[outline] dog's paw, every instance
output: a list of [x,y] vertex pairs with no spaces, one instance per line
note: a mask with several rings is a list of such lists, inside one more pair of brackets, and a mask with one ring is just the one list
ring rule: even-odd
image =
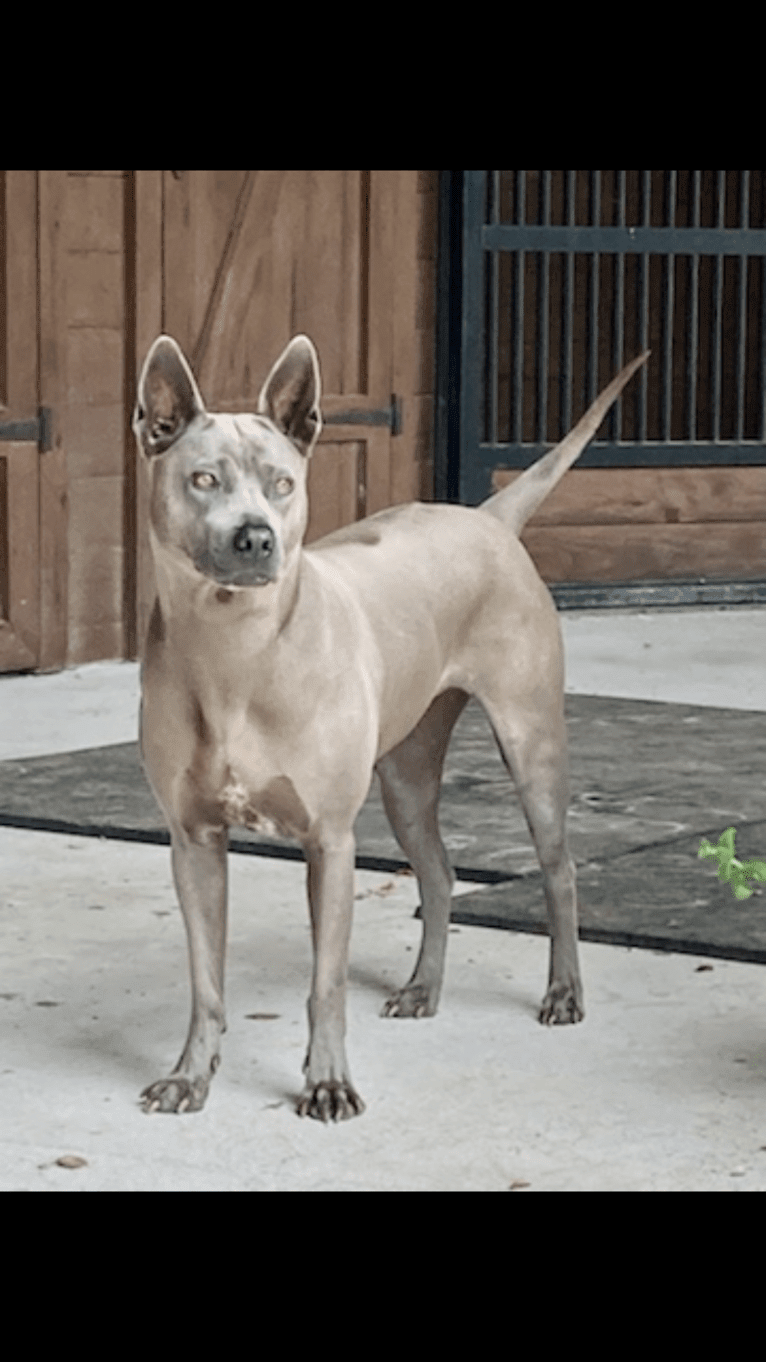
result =
[[157,1111],[175,1113],[193,1112],[201,1110],[206,1100],[209,1084],[207,1080],[199,1078],[192,1082],[180,1075],[172,1075],[150,1085],[141,1094],[141,1104],[144,1112],[150,1114]]
[[585,1018],[581,986],[577,983],[553,983],[549,988],[542,1002],[539,1014],[539,1022],[544,1025],[557,1025],[577,1023]]
[[330,1080],[307,1085],[297,1104],[297,1114],[302,1117],[309,1116],[322,1122],[345,1120],[362,1113],[365,1109],[365,1105],[361,1098],[348,1081]]
[[390,1017],[412,1017],[417,1018],[435,1015],[437,1010],[437,1001],[432,996],[429,990],[423,985],[417,984],[406,986],[393,995],[384,1005],[380,1015]]

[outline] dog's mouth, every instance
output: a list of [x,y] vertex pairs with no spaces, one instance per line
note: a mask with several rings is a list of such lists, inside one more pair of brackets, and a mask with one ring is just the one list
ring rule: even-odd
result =
[[222,535],[210,534],[206,543],[195,546],[192,556],[197,569],[223,587],[262,588],[274,583],[278,577],[282,559],[282,552],[277,533],[272,525],[262,519],[246,520],[234,529]]
[[234,573],[222,571],[208,572],[204,575],[211,577],[218,585],[232,589],[259,588],[274,584],[275,576],[260,572],[244,572]]
[[270,569],[264,563],[234,568],[231,563],[225,564],[217,562],[206,552],[194,556],[193,560],[196,570],[219,586],[232,589],[259,588],[274,584],[277,576],[276,568]]

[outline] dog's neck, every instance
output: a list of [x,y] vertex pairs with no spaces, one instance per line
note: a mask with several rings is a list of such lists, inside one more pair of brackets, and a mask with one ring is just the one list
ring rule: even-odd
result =
[[196,700],[208,730],[224,747],[233,733],[241,735],[247,716],[260,712],[263,728],[275,731],[295,704],[295,686],[301,686],[301,660],[312,656],[313,631],[321,614],[313,568],[301,549],[297,549],[274,585],[234,589],[223,587],[198,573],[187,559],[180,565],[176,551],[161,547],[155,551],[157,605],[149,628],[145,658],[150,669],[158,668]]
[[174,650],[190,661],[200,655],[210,663],[218,650],[243,649],[249,657],[269,649],[291,620],[297,603],[305,570],[305,555],[301,546],[293,552],[274,583],[256,587],[240,587],[220,584],[198,571],[182,551],[162,544],[152,532],[151,538],[158,598],[165,628],[172,637]]

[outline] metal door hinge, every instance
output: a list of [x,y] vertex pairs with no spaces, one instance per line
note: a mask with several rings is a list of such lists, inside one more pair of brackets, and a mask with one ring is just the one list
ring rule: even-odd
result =
[[390,406],[378,409],[351,409],[334,413],[323,418],[323,425],[366,425],[378,427],[388,426],[393,436],[401,434],[403,423],[403,399],[392,393]]
[[0,423],[0,441],[35,441],[40,452],[49,451],[51,447],[52,427],[52,413],[50,407],[39,407],[38,412],[38,417],[27,420],[17,420]]

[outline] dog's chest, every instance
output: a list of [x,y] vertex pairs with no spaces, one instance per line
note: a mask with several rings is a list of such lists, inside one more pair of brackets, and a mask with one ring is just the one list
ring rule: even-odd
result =
[[[262,835],[304,838],[313,822],[302,787],[305,783],[300,748],[280,734],[277,724],[254,719],[244,706],[226,708],[197,702],[194,723],[186,728],[187,750],[176,766],[175,793],[167,796],[190,825],[242,826]],[[159,745],[153,729],[146,733],[145,757]],[[162,785],[162,775],[156,783]]]
[[309,831],[310,815],[288,775],[273,775],[264,781],[227,764],[220,785],[218,781],[214,797],[219,814],[226,825],[242,826],[266,836],[302,837]]
[[308,830],[308,815],[290,779],[284,776],[272,778],[263,788],[252,788],[230,771],[230,778],[220,791],[219,802],[224,821],[229,825],[242,826],[267,836],[296,836]]

